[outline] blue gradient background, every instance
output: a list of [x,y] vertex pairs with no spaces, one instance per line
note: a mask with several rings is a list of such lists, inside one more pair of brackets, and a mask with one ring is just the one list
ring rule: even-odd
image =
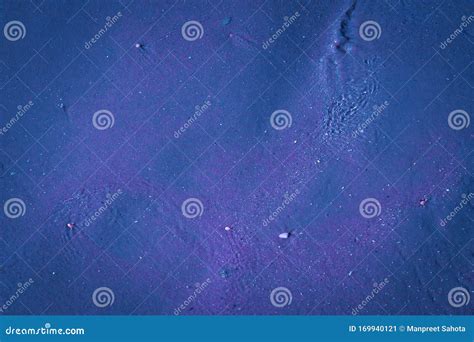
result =
[[[471,314],[473,302],[458,309],[448,305],[449,290],[462,285],[472,293],[474,281],[473,204],[466,206],[445,227],[439,224],[460,202],[463,194],[474,193],[472,167],[474,163],[472,125],[458,132],[448,127],[448,113],[459,108],[472,113],[474,23],[443,50],[440,46],[474,10],[473,1],[124,1],[4,1],[0,2],[1,25],[19,19],[26,27],[26,37],[13,43],[0,36],[0,124],[5,125],[21,106],[33,100],[34,106],[0,138],[1,205],[10,198],[21,198],[26,204],[25,215],[14,220],[0,214],[0,297],[4,303],[17,290],[17,284],[33,278],[34,284],[2,314],[172,314],[208,278],[211,284],[181,313],[205,315],[280,314],[349,314],[371,293],[374,283],[389,279],[388,285],[360,310],[360,314]],[[198,219],[186,219],[181,212],[181,203],[192,196],[202,200],[204,212]],[[113,290],[116,299],[112,305],[101,309],[92,304],[92,292],[103,285]],[[189,20],[198,20],[204,28],[203,38],[190,43],[182,38],[181,26]],[[359,214],[359,202],[374,196],[383,208],[379,217],[367,220]],[[282,286],[292,290],[292,303],[283,308],[274,307],[269,300],[271,289]],[[102,108],[114,113],[115,126],[103,131],[93,128],[92,115]],[[380,38],[369,42],[358,36],[361,23],[375,19],[383,29]],[[292,114],[292,126],[279,132],[270,125],[271,113],[284,108]],[[297,10],[302,15],[266,50],[261,45]],[[207,99],[213,104],[178,139],[173,135]],[[119,188],[124,192],[91,226],[83,223]],[[106,18],[120,11],[123,16],[88,50],[84,45],[106,24]],[[301,193],[267,227],[261,223],[296,189]],[[351,134],[386,100],[390,105],[356,138]],[[279,239],[278,234],[292,232],[288,239]]]

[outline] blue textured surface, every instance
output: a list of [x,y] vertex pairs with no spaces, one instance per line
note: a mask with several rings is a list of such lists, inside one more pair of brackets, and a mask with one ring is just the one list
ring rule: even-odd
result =
[[[16,19],[24,24],[27,35],[14,42],[0,36],[0,124],[5,127],[18,110],[32,100],[33,106],[0,136],[0,202],[16,197],[25,203],[23,216],[12,218],[0,214],[0,297],[3,305],[30,278],[35,282],[3,312],[10,314],[172,314],[183,304],[182,314],[350,314],[373,292],[374,284],[387,280],[387,285],[361,308],[357,314],[472,314],[473,302],[457,308],[449,304],[448,291],[459,286],[472,293],[474,281],[473,203],[467,203],[445,226],[439,223],[474,191],[472,168],[474,162],[472,125],[456,131],[448,125],[448,116],[454,109],[472,113],[474,21],[444,47],[439,46],[473,13],[473,1],[154,1],[0,1],[0,26]],[[368,197],[380,201],[380,215],[368,220],[359,213],[359,204]],[[292,125],[279,131],[271,126],[271,114],[281,108],[291,113]],[[271,304],[270,293],[278,286],[290,289],[292,301],[282,308]],[[103,286],[114,293],[114,304],[102,308],[93,304],[93,292]],[[93,124],[93,114],[106,108],[114,117],[114,126],[100,131]],[[201,216],[189,219],[183,215],[181,205],[188,198],[198,198],[202,204]],[[202,38],[190,41],[183,38],[182,25],[193,19],[203,26]],[[379,39],[363,40],[358,28],[370,19],[381,27]],[[120,193],[93,222],[86,221],[121,189]],[[298,12],[297,18],[280,34],[284,20]],[[98,33],[114,15],[118,18],[104,33]],[[209,283],[201,293],[188,300],[202,283]],[[202,109],[207,100],[210,105],[196,117],[196,106]],[[276,39],[266,48],[262,45],[275,35]],[[192,115],[196,119],[179,133]],[[387,103],[377,116],[373,111]],[[370,119],[362,133],[358,128]],[[286,240],[278,236],[290,232]]]

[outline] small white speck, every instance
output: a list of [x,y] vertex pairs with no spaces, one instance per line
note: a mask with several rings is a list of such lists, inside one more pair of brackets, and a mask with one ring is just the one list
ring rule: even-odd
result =
[[224,229],[227,231],[230,231],[232,229],[228,226],[227,225]]
[[279,238],[283,239],[287,239],[288,238],[290,234],[288,233],[281,233],[280,235],[279,233]]

